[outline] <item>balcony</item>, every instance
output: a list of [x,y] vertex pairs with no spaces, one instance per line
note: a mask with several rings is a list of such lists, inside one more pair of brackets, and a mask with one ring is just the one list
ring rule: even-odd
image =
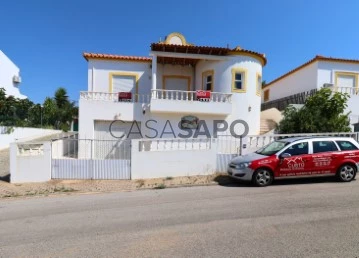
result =
[[331,90],[337,92],[346,93],[350,95],[350,96],[359,95],[359,89],[354,87],[346,87],[345,87],[332,86],[327,88],[333,89]]
[[86,117],[90,116],[94,119],[103,120],[109,120],[120,119],[126,121],[141,120],[143,117],[143,111],[145,107],[150,101],[150,96],[142,94],[133,94],[124,98],[120,98],[119,93],[93,92],[80,92],[80,117]]
[[194,91],[165,90],[157,89],[153,91],[152,89],[150,111],[156,113],[186,113],[197,114],[220,115],[227,115],[231,114],[232,110],[232,105],[231,100],[232,94],[225,93],[211,92],[210,95],[203,97],[199,97],[198,92]]

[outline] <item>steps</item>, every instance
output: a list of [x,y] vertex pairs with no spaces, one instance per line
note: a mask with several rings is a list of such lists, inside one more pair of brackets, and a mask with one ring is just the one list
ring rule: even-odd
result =
[[266,133],[276,128],[276,122],[270,119],[261,119],[260,124],[260,133],[261,135]]

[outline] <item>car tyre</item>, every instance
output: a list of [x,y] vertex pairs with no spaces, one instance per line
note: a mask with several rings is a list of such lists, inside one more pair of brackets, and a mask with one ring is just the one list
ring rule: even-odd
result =
[[274,179],[273,174],[270,170],[263,168],[258,168],[254,173],[252,179],[252,183],[256,186],[260,187],[264,187],[269,185],[272,184],[273,180]]
[[341,182],[349,182],[353,180],[356,176],[356,167],[350,164],[344,164],[338,169],[337,174],[337,179]]

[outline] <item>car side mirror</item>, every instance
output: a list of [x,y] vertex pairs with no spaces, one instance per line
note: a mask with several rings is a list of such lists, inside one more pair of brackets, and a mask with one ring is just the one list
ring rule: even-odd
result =
[[291,154],[287,153],[283,153],[278,157],[281,159],[290,158],[291,156]]

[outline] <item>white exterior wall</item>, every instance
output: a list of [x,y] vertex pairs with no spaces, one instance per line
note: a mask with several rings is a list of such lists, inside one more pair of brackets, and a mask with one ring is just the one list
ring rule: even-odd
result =
[[14,83],[13,81],[13,77],[15,76],[19,76],[20,71],[18,67],[0,50],[0,88],[4,88],[6,91],[6,95],[11,95],[17,98],[21,98],[22,99],[27,98],[26,96],[21,94],[19,88],[20,83],[18,84]]
[[46,141],[43,145],[43,153],[35,155],[22,155],[18,153],[18,147],[16,143],[11,144],[10,151],[10,176],[11,174],[10,183],[44,182],[51,180],[51,143]]
[[151,84],[151,73],[150,62],[133,62],[125,61],[121,62],[117,61],[97,60],[88,60],[88,91],[99,92],[109,92],[110,86],[110,79],[109,74],[112,72],[122,72],[137,73],[139,77],[138,86],[138,94],[150,94]]
[[269,89],[269,101],[270,101],[286,97],[295,94],[303,92],[312,90],[317,88],[318,74],[317,70],[318,68],[317,61],[311,64],[288,76],[272,84],[268,87],[262,90],[264,91]]
[[[144,132],[143,135],[144,138],[152,138],[156,136],[156,138],[160,138],[162,133],[165,132],[171,132],[172,130],[170,126],[171,125],[173,129],[175,135],[167,133],[163,133],[162,138],[177,138],[179,134],[188,135],[186,131],[180,129],[179,124],[182,117],[188,115],[193,115],[190,113],[184,113],[180,114],[150,114],[144,118],[146,122],[151,119],[157,121],[157,123],[149,121],[146,128],[145,122],[141,123],[141,131]],[[213,120],[217,119],[219,120],[223,120],[226,118],[223,116],[218,116],[204,115],[196,114],[196,118],[197,117],[205,122],[208,128],[208,130],[211,136],[213,135]],[[205,129],[202,127],[199,132],[205,132]],[[200,138],[204,138],[206,136],[197,136]],[[147,128],[149,127],[154,129],[154,130]],[[155,130],[157,131],[157,137]],[[192,132],[194,135],[194,130]]]
[[178,151],[180,150],[172,151],[139,151],[139,140],[132,140],[131,165],[131,179],[138,179],[159,178],[184,176],[205,175],[213,174],[217,169],[217,146],[215,142],[212,142],[210,148],[206,150],[188,150]]

